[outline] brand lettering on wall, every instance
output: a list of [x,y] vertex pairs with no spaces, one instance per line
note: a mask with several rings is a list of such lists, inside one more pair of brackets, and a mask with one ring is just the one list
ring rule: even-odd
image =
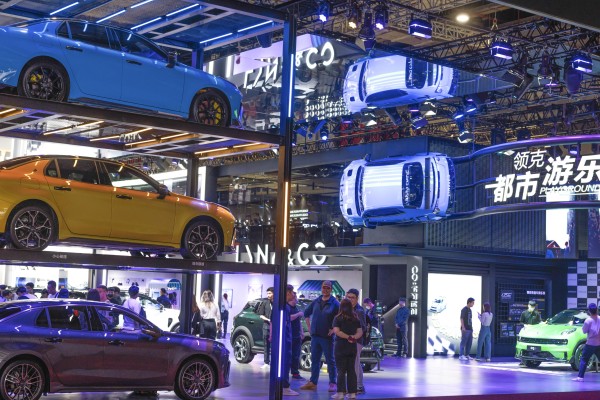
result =
[[[518,173],[503,175],[502,174],[495,178],[495,182],[484,186],[488,189],[493,189],[494,203],[502,203],[514,198],[525,200],[533,196],[544,195],[551,193],[590,194],[600,191],[600,184],[592,182],[600,182],[600,154],[587,155],[577,158],[570,155],[554,157],[549,156],[545,149],[515,153],[513,163],[514,168]],[[538,171],[534,173],[530,170],[534,169]]]
[[[256,251],[252,251],[249,245],[244,245],[244,247],[241,251],[239,244],[236,248],[236,257],[235,261],[239,263],[243,263],[242,256],[246,256],[250,263],[275,264],[275,253],[270,253],[268,245],[256,246]],[[318,255],[305,256],[304,252],[311,251],[308,243],[301,243],[296,250],[288,249],[288,266],[301,265],[299,266],[314,265],[324,265],[327,260],[327,256],[316,256]],[[317,249],[326,247],[323,243],[319,242],[315,244],[313,251]]]
[[410,305],[410,315],[414,315],[414,316],[418,315],[419,293],[419,267],[415,265],[411,267],[411,271],[410,280],[411,285],[410,292],[411,296]]
[[[281,73],[281,62],[280,57],[273,57],[271,58],[263,58],[259,59],[270,65],[253,70],[245,72],[243,87],[245,89],[250,89],[267,85],[273,84],[279,80]],[[311,70],[316,69],[319,64],[326,67],[332,64],[335,59],[335,51],[331,42],[326,42],[320,48],[312,47],[296,53],[295,60],[295,66],[298,68],[304,65]]]

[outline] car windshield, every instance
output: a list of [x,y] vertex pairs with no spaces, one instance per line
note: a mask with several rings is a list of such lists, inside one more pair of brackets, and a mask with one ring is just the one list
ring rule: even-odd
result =
[[552,318],[548,319],[547,324],[567,324],[571,323],[575,325],[582,324],[588,316],[586,312],[582,310],[564,310],[552,317]]
[[405,208],[416,208],[420,207],[423,199],[424,191],[424,176],[422,167],[420,163],[408,163],[403,166],[402,198]]
[[442,303],[442,300],[441,299],[437,299],[433,301],[436,303]]

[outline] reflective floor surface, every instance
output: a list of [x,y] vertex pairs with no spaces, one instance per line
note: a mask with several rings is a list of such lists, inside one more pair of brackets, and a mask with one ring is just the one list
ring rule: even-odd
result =
[[[580,392],[578,398],[600,399],[600,373],[587,371],[584,382],[571,381],[576,375],[569,365],[543,364],[537,369],[519,368],[517,361],[509,358],[492,360],[491,364],[474,361],[460,361],[456,358],[432,357],[425,359],[398,359],[387,357],[381,363],[381,371],[365,373],[364,380],[367,394],[359,395],[359,399],[387,399],[419,397],[467,396],[472,395],[542,393],[563,392]],[[255,400],[268,398],[269,370],[262,368],[262,356],[258,355],[250,364],[239,364],[232,358],[231,387],[216,391],[209,399],[220,400]],[[49,400],[85,400],[158,399],[178,399],[174,392],[159,392],[158,397],[139,396],[131,393],[93,393],[53,394],[42,398]],[[322,368],[317,391],[302,391],[298,389],[304,382],[293,380],[292,389],[300,391],[300,396],[290,398],[313,400],[324,400],[330,398],[331,394],[327,392],[328,381],[326,370]],[[308,378],[309,372],[302,372],[303,377]]]

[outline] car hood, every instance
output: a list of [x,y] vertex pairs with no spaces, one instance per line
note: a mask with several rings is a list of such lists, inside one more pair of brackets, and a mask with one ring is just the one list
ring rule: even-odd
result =
[[541,323],[536,325],[527,325],[519,332],[519,336],[531,338],[566,338],[565,336],[560,334],[563,332],[570,329],[575,328],[579,331],[581,331],[582,327],[581,325],[557,324],[551,324]]
[[201,338],[195,336],[184,334],[163,331],[162,336],[181,343],[188,347],[199,351],[210,352],[225,353],[223,352],[229,353],[224,344],[214,340]]

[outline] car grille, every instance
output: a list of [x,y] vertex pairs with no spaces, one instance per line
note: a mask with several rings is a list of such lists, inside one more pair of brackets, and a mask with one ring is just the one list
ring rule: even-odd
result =
[[568,339],[550,339],[536,338],[520,337],[519,341],[528,343],[532,344],[551,345],[564,345],[568,344]]

